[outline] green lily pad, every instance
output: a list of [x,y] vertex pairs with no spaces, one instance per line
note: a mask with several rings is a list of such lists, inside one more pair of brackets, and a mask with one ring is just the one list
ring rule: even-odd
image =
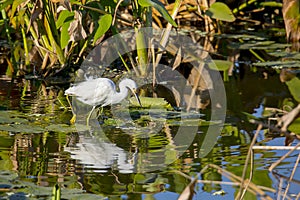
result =
[[243,50],[254,49],[261,49],[265,50],[276,49],[283,49],[288,47],[292,45],[288,44],[283,44],[277,43],[273,41],[261,41],[259,42],[255,41],[251,43],[236,43],[232,42],[229,46],[228,44],[228,48],[233,49],[239,49]]
[[267,53],[273,56],[281,58],[286,58],[284,59],[288,58],[292,60],[300,60],[300,54],[299,52],[295,52],[279,51],[275,51],[273,52],[272,52]]
[[253,63],[254,66],[261,67],[270,67],[275,69],[288,68],[299,68],[300,64],[300,61],[269,61],[265,62]]
[[77,130],[75,126],[71,126],[66,124],[52,124],[48,126],[44,129],[47,129],[49,131],[58,132],[69,133],[73,132],[77,132]]
[[0,124],[5,124],[18,123],[22,123],[27,122],[27,120],[23,118],[19,118],[17,114],[15,117],[14,113],[8,112],[10,111],[0,111]]
[[271,2],[261,2],[259,5],[263,7],[276,7],[281,8],[282,7],[282,3],[274,1],[269,1]]
[[112,16],[109,14],[105,14],[107,15],[104,15],[99,19],[98,23],[99,25],[94,36],[94,39],[93,46],[97,40],[108,31],[111,25],[112,21]]
[[30,133],[41,133],[45,131],[42,127],[30,124],[31,125],[23,124],[17,124],[1,125],[0,123],[0,130],[5,131],[13,132]]
[[0,114],[0,123],[3,124],[9,124],[14,123],[14,119],[11,118],[7,116],[1,116]]
[[264,37],[258,36],[258,35],[242,34],[231,34],[221,33],[223,34],[215,35],[216,38],[220,38],[222,39],[226,38],[233,39],[242,39],[244,41],[252,40],[259,41],[263,41],[267,39]]
[[[140,102],[141,100],[142,107],[161,108],[166,108],[170,107],[170,104],[163,98],[158,98],[144,97],[140,97]],[[138,107],[140,106],[136,99],[137,98],[131,97],[129,101],[133,106]]]

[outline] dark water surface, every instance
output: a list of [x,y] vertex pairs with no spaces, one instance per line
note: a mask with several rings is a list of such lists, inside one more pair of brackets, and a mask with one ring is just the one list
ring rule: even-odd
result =
[[[133,122],[117,122],[106,118],[106,123],[97,126],[88,131],[84,126],[70,126],[69,121],[72,115],[63,96],[64,88],[60,86],[48,86],[39,81],[21,80],[11,82],[10,78],[2,77],[0,82],[0,198],[6,199],[15,197],[21,199],[32,198],[47,199],[51,198],[52,188],[58,182],[62,187],[62,198],[73,199],[177,199],[184,189],[190,182],[188,176],[194,177],[208,164],[214,164],[236,175],[241,177],[251,138],[256,130],[257,126],[248,122],[246,113],[258,118],[262,116],[265,107],[279,107],[283,101],[291,98],[284,84],[279,82],[279,76],[275,75],[265,79],[258,74],[251,74],[243,79],[233,79],[226,83],[227,105],[228,110],[224,128],[212,150],[204,157],[199,157],[201,146],[207,130],[207,125],[196,126],[197,132],[189,147],[181,146],[172,140],[181,127],[188,139],[190,130],[195,130],[195,125],[179,126],[175,119],[160,122],[159,117],[151,123],[147,122],[139,128],[129,125]],[[294,152],[277,167],[274,173],[268,171],[269,167],[288,151],[282,150],[255,150],[254,157],[254,164],[253,183],[270,188],[266,193],[275,200],[279,192],[284,193],[285,188],[289,187],[287,194],[290,198],[294,198],[300,191],[298,167],[293,181],[288,181],[299,152]],[[196,185],[194,199],[233,199],[239,190],[239,186],[227,184],[233,182],[213,168],[209,168],[199,177],[199,181]],[[259,134],[257,141],[260,145],[284,146],[284,137],[270,139],[266,138],[267,129],[263,129]],[[260,197],[247,192],[244,199],[259,199]],[[110,111],[106,109],[104,114],[109,116]],[[223,195],[216,194],[217,191],[223,191]],[[200,181],[220,181],[212,183]]]

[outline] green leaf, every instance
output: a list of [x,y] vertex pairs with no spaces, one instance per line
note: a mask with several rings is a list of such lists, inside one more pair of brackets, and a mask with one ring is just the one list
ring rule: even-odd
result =
[[13,2],[14,4],[14,0],[9,0],[5,1],[3,3],[3,0],[0,4],[0,10],[2,10],[6,8],[7,6],[12,4]]
[[225,4],[221,2],[216,2],[211,5],[211,7],[204,13],[207,15],[212,18],[223,21],[231,22],[235,21],[235,18],[232,12],[229,7]]
[[66,21],[68,22],[73,20],[74,18],[73,19],[74,15],[74,12],[71,12],[67,10],[63,10],[59,15],[58,20],[56,22],[56,26],[58,30]]
[[168,12],[165,8],[165,7],[160,1],[156,0],[138,0],[139,5],[144,7],[148,7],[151,6],[155,8],[162,16],[163,18],[169,22],[172,26],[177,27],[177,25]]
[[139,5],[144,7],[153,6],[152,4],[154,3],[150,1],[152,0],[138,0]]
[[62,25],[60,39],[60,45],[63,50],[68,44],[70,40],[70,36],[68,32],[68,29],[70,25],[71,21],[67,22]]
[[94,36],[94,39],[93,46],[97,40],[108,31],[111,25],[112,21],[112,16],[109,14],[105,14],[107,15],[104,15],[99,19],[98,23],[99,25]]
[[232,63],[232,62],[225,60],[212,60],[214,61],[208,64],[208,65],[210,69],[221,71],[225,71],[229,69],[231,67]]
[[69,29],[70,24],[74,19],[74,12],[71,12],[67,10],[62,10],[60,14],[57,21],[56,22],[56,27],[57,29],[61,28],[60,41],[60,45],[63,50],[68,44],[70,40],[70,36],[68,32],[68,27]]
[[288,128],[288,130],[297,134],[300,134],[299,130],[300,132],[300,118],[297,118],[297,120],[296,118]]
[[300,79],[297,77],[296,77],[292,79],[291,80],[286,82],[286,83],[288,87],[290,92],[294,98],[297,102],[300,102],[300,89],[299,91],[300,85]]
[[25,2],[25,0],[14,0],[13,3],[11,11],[11,16],[14,16],[15,12],[16,12],[17,8],[21,3]]

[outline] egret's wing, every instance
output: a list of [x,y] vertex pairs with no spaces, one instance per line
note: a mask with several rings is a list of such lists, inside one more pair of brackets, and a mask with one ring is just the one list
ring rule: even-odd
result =
[[114,95],[116,91],[114,82],[109,79],[103,79],[96,84],[98,85],[97,88],[99,88],[95,90],[95,99],[97,99],[97,105],[100,105],[105,106],[111,104],[110,100],[113,95]]
[[95,80],[86,81],[79,83],[75,85],[74,85],[65,91],[65,94],[73,96],[77,96],[78,97],[87,95],[87,90],[91,90],[91,89],[96,86],[93,86],[96,84]]
[[65,94],[76,96],[78,100],[86,104],[95,106],[98,105],[105,104],[107,100],[110,96],[112,91],[115,91],[115,87],[113,82],[109,79],[103,78],[98,78],[100,79],[95,79],[82,82],[76,85],[71,87],[67,90],[66,89]]

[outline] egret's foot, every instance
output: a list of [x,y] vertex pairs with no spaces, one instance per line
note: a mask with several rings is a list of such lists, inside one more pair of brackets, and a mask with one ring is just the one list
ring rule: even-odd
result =
[[76,120],[76,114],[73,114],[73,116],[70,120],[71,125],[72,124],[75,124]]

